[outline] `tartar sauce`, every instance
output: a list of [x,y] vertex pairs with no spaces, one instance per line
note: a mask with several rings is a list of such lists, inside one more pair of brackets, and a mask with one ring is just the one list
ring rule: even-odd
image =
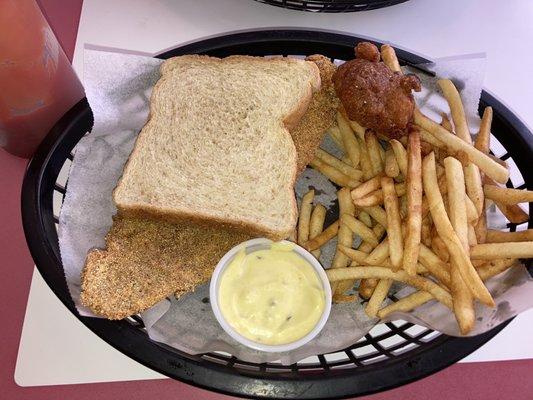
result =
[[244,249],[240,251],[224,270],[219,283],[218,298],[219,307],[226,321],[239,333],[250,340],[269,345],[279,345],[293,342],[307,335],[316,325],[321,317],[325,307],[325,293],[320,279],[311,264],[292,250],[293,245],[273,242],[270,249],[259,250],[246,254]]

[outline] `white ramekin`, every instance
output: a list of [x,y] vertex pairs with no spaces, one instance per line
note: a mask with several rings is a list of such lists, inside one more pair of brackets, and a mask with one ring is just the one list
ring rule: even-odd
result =
[[244,248],[254,251],[265,248],[273,243],[271,240],[264,238],[259,238],[244,242],[234,247],[224,255],[217,265],[212,276],[210,283],[210,300],[211,306],[217,320],[226,333],[241,344],[254,349],[267,352],[283,352],[292,350],[302,346],[314,338],[324,327],[330,314],[332,297],[331,288],[326,274],[323,268],[316,258],[305,249],[289,241],[284,241],[280,242],[294,245],[293,250],[307,261],[315,270],[322,284],[325,297],[325,306],[321,317],[315,326],[307,335],[296,341],[281,345],[269,345],[253,341],[245,337],[232,328],[225,319],[220,309],[218,302],[218,291],[220,280],[225,269],[232,259]]

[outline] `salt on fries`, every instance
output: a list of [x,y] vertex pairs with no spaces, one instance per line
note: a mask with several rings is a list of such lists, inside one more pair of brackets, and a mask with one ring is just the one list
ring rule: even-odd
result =
[[[509,176],[507,163],[489,154],[493,109],[485,108],[477,137],[473,144],[459,92],[451,81],[445,79],[438,82],[450,109],[441,113],[441,122],[437,123],[415,108],[412,128],[408,137],[390,140],[382,146],[375,133],[349,119],[341,105],[337,117],[337,125],[328,131],[344,157],[336,157],[320,149],[310,165],[342,188],[338,192],[340,219],[323,230],[326,210],[321,204],[312,208],[313,192],[306,193],[302,201],[298,231],[298,242],[319,257],[319,248],[337,236],[337,247],[331,268],[326,272],[331,283],[335,302],[355,301],[357,296],[347,292],[359,281],[359,297],[370,300],[364,308],[370,317],[389,318],[393,312],[407,312],[430,301],[437,300],[453,311],[462,335],[471,332],[475,323],[475,301],[494,307],[494,300],[483,282],[519,263],[518,258],[533,258],[533,230],[506,232],[487,229],[486,208],[494,203],[512,223],[524,223],[530,216],[517,204],[533,201],[533,191],[503,188]],[[413,286],[417,291],[386,306],[382,304],[395,280]],[[385,44],[381,49],[382,60],[391,70],[402,73],[393,48]],[[360,245],[354,248],[354,235],[362,238]]]
[[415,131],[410,134],[408,142],[408,167],[406,181],[407,179],[407,216],[406,227],[407,233],[405,239],[403,261],[403,269],[413,276],[415,272],[419,254],[419,245],[421,241],[422,215],[422,185],[421,162],[420,135],[418,131]]

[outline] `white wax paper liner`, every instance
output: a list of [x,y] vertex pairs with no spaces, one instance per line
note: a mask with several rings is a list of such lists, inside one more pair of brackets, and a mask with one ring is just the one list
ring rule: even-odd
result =
[[[91,133],[78,142],[69,176],[67,191],[60,215],[59,228],[59,243],[67,284],[80,314],[95,316],[80,304],[80,275],[87,251],[92,248],[105,246],[104,238],[112,223],[112,217],[116,211],[111,199],[111,195],[138,134],[147,119],[150,93],[159,76],[159,67],[162,61],[151,57],[86,49],[84,55],[84,84],[95,122]],[[334,305],[329,319],[323,331],[312,341],[303,347],[287,353],[265,353],[252,350],[233,341],[217,323],[209,305],[208,286],[204,285],[179,300],[170,297],[141,314],[150,338],[191,354],[221,351],[232,354],[242,360],[252,362],[280,361],[284,364],[291,364],[310,356],[338,351],[355,343],[380,321],[367,317],[360,302]],[[484,332],[533,305],[533,281],[524,267],[520,265],[490,281],[489,286],[497,304],[495,310],[478,305],[476,311],[478,320],[472,335]],[[453,79],[460,89],[472,130],[476,131],[479,124],[477,109],[483,81],[484,56],[476,55],[444,59],[423,67],[432,69],[438,76]],[[396,313],[389,316],[389,320],[404,319],[452,335],[459,335],[453,314],[443,306],[433,301],[410,313]],[[336,189],[325,177],[313,170],[307,169],[295,185],[298,199],[310,188],[315,188],[315,203],[323,203],[332,214],[336,208]],[[415,96],[423,111],[438,119],[440,111],[447,110],[447,105],[436,89],[436,79],[424,74],[417,73],[423,81],[423,91]],[[336,241],[332,240],[323,250],[320,260],[326,268],[332,259]],[[493,226],[504,227],[505,222],[500,214],[493,212],[488,215]],[[321,147],[332,153],[340,155],[327,135]],[[411,292],[412,288],[400,287],[399,297]]]

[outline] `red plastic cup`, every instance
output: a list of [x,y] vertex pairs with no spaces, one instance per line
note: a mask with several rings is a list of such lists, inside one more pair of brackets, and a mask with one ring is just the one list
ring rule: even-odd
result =
[[57,121],[75,104],[85,96],[83,88],[73,69],[35,0],[0,0],[0,147],[17,156],[28,158],[32,156],[37,147]]

